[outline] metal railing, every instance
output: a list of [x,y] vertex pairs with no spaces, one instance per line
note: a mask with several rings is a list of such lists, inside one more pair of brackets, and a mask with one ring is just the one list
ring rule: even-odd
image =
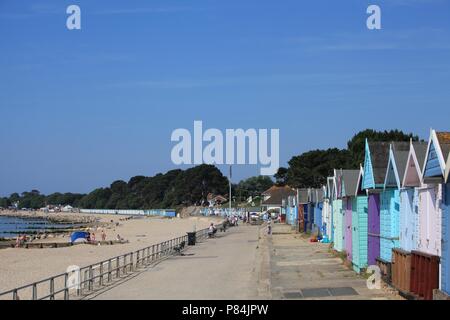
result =
[[[5,299],[22,300],[51,300],[60,299],[69,300],[71,294],[80,297],[114,281],[122,278],[142,267],[148,266],[167,257],[180,252],[188,245],[188,236],[186,235],[131,252],[108,259],[91,265],[80,268],[74,268],[72,272],[67,272],[60,274],[20,287],[0,293],[0,300]],[[208,238],[208,229],[203,229],[196,232],[196,240],[200,241]],[[216,227],[221,228],[222,224]]]

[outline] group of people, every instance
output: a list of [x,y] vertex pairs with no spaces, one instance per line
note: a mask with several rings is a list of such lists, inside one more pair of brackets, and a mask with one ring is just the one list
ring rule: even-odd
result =
[[[90,242],[95,242],[96,240],[96,236],[94,232],[89,232],[89,234],[87,236],[87,241]],[[101,239],[102,241],[106,241],[107,237],[105,230],[103,229],[101,232]],[[121,241],[124,239],[118,234],[117,233],[116,239],[117,241]]]

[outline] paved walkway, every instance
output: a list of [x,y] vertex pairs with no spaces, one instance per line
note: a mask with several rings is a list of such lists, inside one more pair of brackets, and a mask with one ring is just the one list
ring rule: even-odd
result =
[[385,290],[371,290],[367,288],[366,279],[344,266],[341,259],[332,255],[329,250],[329,244],[315,243],[310,242],[299,234],[292,233],[290,225],[275,225],[272,237],[269,241],[269,245],[271,252],[271,291],[273,299],[358,299],[371,300],[399,299],[399,295],[394,295]]
[[292,232],[290,226],[274,224],[273,235],[267,236],[265,227],[251,226],[242,226],[231,228],[225,233],[219,233],[217,238],[207,240],[187,249],[184,256],[171,257],[155,266],[139,272],[119,283],[106,288],[87,297],[91,299],[168,299],[183,300],[196,299],[200,300],[209,299],[239,300],[244,299],[391,299],[399,298],[382,290],[369,290],[366,285],[366,280],[344,266],[341,260],[330,253],[327,244],[313,243]]
[[173,299],[178,300],[197,299],[201,300],[210,299],[257,299],[257,289],[255,285],[255,263],[257,251],[259,226],[241,226],[237,228],[229,228],[226,233],[218,233],[217,238],[207,240],[189,248],[184,252],[185,256],[176,256],[163,261],[154,267],[146,270],[120,284],[89,296],[90,299]]

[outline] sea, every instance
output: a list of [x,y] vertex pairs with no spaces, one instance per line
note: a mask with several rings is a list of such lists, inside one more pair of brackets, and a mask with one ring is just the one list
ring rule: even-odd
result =
[[12,217],[0,216],[0,238],[15,238],[19,234],[25,235],[23,234],[31,235],[33,234],[69,228],[76,226],[78,224],[64,223],[56,223],[44,218],[26,218]]

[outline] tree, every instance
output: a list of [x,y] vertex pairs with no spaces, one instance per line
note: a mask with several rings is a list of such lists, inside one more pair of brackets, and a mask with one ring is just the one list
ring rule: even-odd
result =
[[366,130],[359,132],[353,136],[351,140],[349,140],[347,144],[347,148],[349,152],[349,163],[352,168],[359,168],[359,164],[363,164],[364,160],[365,146],[365,142],[366,138],[370,141],[374,142],[381,141],[415,141],[419,141],[419,137],[412,133],[406,134],[402,131],[397,130],[383,131],[377,131],[370,129],[366,129]]
[[255,176],[241,181],[237,184],[232,185],[232,190],[233,194],[237,196],[237,201],[242,201],[246,200],[250,196],[254,197],[259,195],[263,192],[269,188],[274,184],[272,179],[267,176]]
[[283,186],[287,184],[288,170],[288,169],[284,167],[280,167],[277,172],[274,176],[276,180],[276,184],[279,186]]
[[399,130],[381,131],[376,131],[371,129],[367,129],[356,134],[347,142],[347,149],[341,150],[335,148],[326,150],[317,150],[309,151],[294,157],[289,161],[289,167],[286,174],[284,168],[280,168],[281,172],[277,173],[276,178],[286,182],[293,187],[319,187],[326,183],[326,177],[332,175],[334,169],[358,169],[360,164],[364,162],[365,147],[364,149],[366,137],[370,141],[419,141],[418,136],[411,133],[406,134]]
[[287,174],[287,182],[290,186],[298,188],[313,187],[319,187],[326,183],[326,178],[332,174],[334,168],[341,168],[345,169],[348,168],[348,150],[340,150],[334,147],[334,149],[310,151],[294,157],[289,162],[289,168]]
[[5,197],[1,197],[3,198],[0,198],[0,208],[8,208],[11,204],[9,199]]

